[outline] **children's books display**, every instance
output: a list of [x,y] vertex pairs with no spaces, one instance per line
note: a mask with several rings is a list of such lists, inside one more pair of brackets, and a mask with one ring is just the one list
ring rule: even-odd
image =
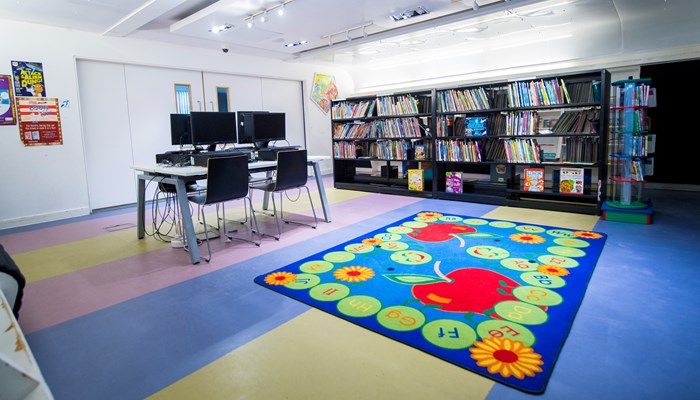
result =
[[446,187],[445,191],[451,193],[462,193],[462,172],[456,171],[458,172],[446,172]]
[[416,144],[414,150],[414,159],[417,160],[425,160],[425,145],[421,144]]
[[561,168],[560,175],[559,188],[559,192],[563,194],[583,194],[584,188],[584,168]]
[[408,190],[422,191],[424,187],[424,170],[420,169],[408,169]]
[[532,192],[544,192],[544,168],[524,168],[524,190]]

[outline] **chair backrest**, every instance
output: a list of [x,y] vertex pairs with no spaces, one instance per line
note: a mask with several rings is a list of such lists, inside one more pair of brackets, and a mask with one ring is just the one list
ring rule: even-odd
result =
[[302,149],[298,150],[286,150],[277,152],[277,166],[275,191],[284,190],[299,187],[306,185],[308,177],[307,150]]
[[207,161],[207,183],[205,204],[211,204],[245,197],[248,193],[249,188],[248,181],[248,159],[247,155],[235,155],[237,156],[215,157],[210,157]]

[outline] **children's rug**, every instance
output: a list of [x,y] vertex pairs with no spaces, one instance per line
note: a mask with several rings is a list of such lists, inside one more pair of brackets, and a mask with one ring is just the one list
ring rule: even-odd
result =
[[265,287],[492,379],[530,393],[543,392],[568,333],[606,239],[605,234],[599,233],[426,211],[411,216],[286,266],[256,277],[255,282]]

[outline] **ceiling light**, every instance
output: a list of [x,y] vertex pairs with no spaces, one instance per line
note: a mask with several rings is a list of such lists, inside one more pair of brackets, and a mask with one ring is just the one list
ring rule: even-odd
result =
[[247,23],[247,27],[250,28],[252,28],[254,24],[252,19],[249,19]]
[[221,25],[215,26],[210,29],[209,28],[209,32],[215,33],[219,33],[230,29],[234,26],[230,24],[225,24]]
[[285,43],[285,47],[289,48],[294,47],[305,44],[309,41],[306,40],[302,40],[300,41],[294,42],[286,44]]
[[285,5],[283,2],[278,8],[278,10],[277,12],[279,16],[283,16],[284,15],[284,11]]
[[417,8],[410,10],[404,12],[399,14],[390,15],[391,19],[396,22],[423,15],[428,14],[428,12],[425,8],[421,7],[417,7]]
[[264,23],[268,21],[267,11],[265,11],[260,17],[260,22]]

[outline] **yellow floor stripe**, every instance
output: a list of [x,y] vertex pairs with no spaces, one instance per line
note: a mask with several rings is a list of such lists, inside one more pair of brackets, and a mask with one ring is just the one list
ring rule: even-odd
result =
[[492,381],[415,349],[318,310],[312,309],[149,397],[150,400],[231,399],[334,399],[448,399],[483,400],[494,385]]

